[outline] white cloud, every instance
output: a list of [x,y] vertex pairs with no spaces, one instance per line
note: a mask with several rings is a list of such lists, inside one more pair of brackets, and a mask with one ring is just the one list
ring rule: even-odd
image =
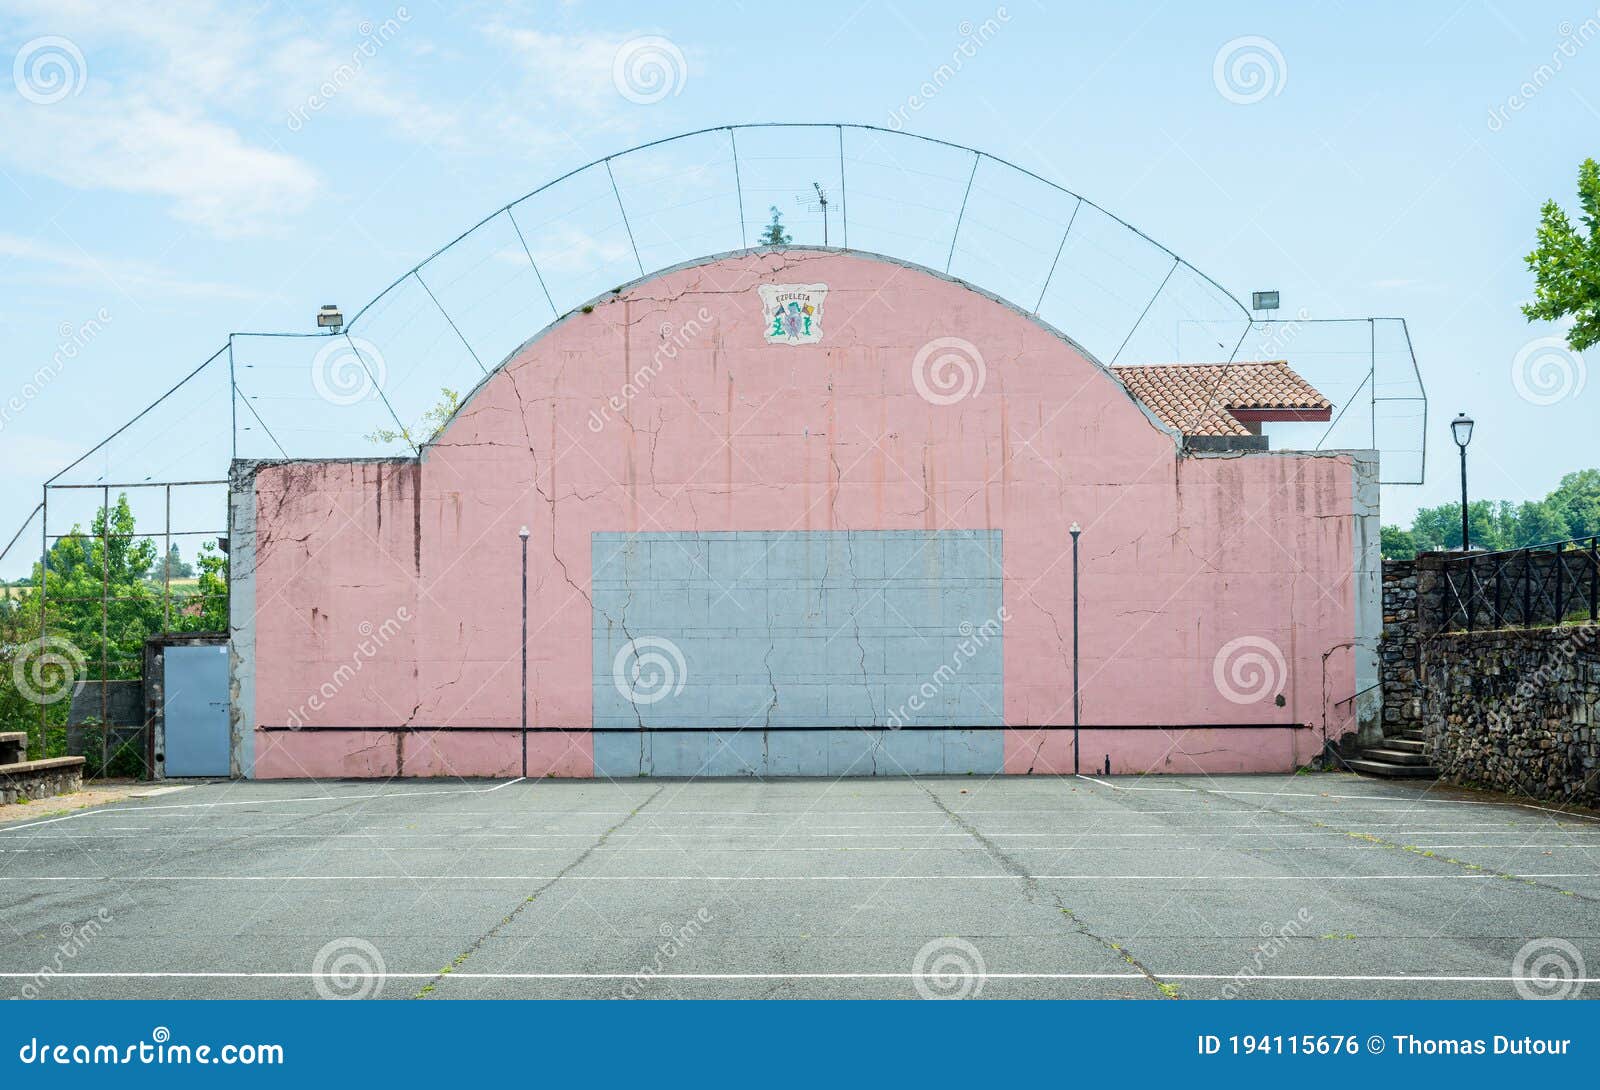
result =
[[352,116],[377,118],[407,138],[435,140],[454,134],[454,119],[420,96],[393,84],[390,73],[405,70],[394,45],[423,21],[403,6],[374,24],[352,15],[306,20],[284,10],[212,2],[103,4],[79,0],[12,0],[7,11],[34,32],[68,37],[83,53],[89,77],[83,93],[50,105],[33,104],[16,95],[0,95],[0,158],[78,189],[124,192],[166,198],[175,217],[225,239],[275,229],[309,205],[322,188],[317,172],[294,152],[290,115],[337,80],[337,92],[310,116],[315,123]]
[[[117,290],[136,297],[250,301],[260,301],[260,293],[231,285],[181,279],[145,262],[93,254],[69,245],[51,245],[0,233],[0,256],[31,267],[25,281],[30,285],[46,283]],[[0,278],[14,279],[1,271]]]
[[[592,146],[596,134],[633,132],[649,111],[626,97],[616,81],[615,66],[629,44],[660,40],[640,32],[562,34],[493,22],[479,28],[484,36],[510,52],[519,72],[498,111],[499,124],[507,138],[534,155]],[[643,62],[647,72],[624,77],[665,81],[671,95],[681,91],[691,77],[675,44],[671,56],[654,52]]]
[[486,34],[508,46],[514,51],[528,77],[550,95],[568,104],[597,112],[616,105],[620,97],[612,81],[612,61],[629,35],[560,35],[534,30],[492,25],[484,29]]
[[250,144],[231,126],[195,114],[163,108],[139,96],[119,96],[110,85],[94,80],[85,94],[46,108],[14,103],[0,107],[0,124],[13,148],[13,159],[33,171],[80,190],[106,190],[168,198],[175,217],[224,238],[255,233],[305,208],[318,188],[317,176],[306,163],[286,153]]
[[535,260],[545,274],[568,272],[590,272],[632,260],[632,251],[624,240],[606,240],[568,224],[552,224],[541,231],[530,243]]

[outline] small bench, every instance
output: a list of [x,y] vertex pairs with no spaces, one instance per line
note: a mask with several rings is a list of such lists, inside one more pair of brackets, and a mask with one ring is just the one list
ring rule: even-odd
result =
[[22,799],[35,800],[81,791],[85,759],[81,756],[65,756],[31,761],[22,761],[0,764],[0,804],[10,804]]

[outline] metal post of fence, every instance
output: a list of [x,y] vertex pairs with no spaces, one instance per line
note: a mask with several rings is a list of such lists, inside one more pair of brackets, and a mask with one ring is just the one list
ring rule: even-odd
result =
[[1505,628],[1502,604],[1503,564],[1496,562],[1494,573],[1494,590],[1493,613],[1494,628]]
[[[47,591],[50,557],[49,553],[48,510],[49,486],[43,488],[41,507],[41,556],[38,592],[40,597],[39,635],[41,652],[45,646],[44,642],[47,637]],[[36,753],[39,757],[58,756],[48,753],[47,728],[47,704],[39,702],[39,741]]]
[[1558,544],[1555,548],[1554,556],[1555,562],[1555,615],[1553,620],[1556,625],[1564,623],[1566,612],[1564,606],[1565,572],[1564,547]]
[[1589,619],[1592,624],[1600,620],[1600,594],[1600,537],[1592,537],[1590,543],[1590,576],[1589,599]]
[[171,632],[170,609],[171,552],[172,548],[171,532],[172,512],[172,487],[170,483],[165,486],[165,535],[162,567],[163,575],[163,632]]
[[102,609],[100,691],[101,716],[100,720],[101,748],[99,775],[104,778],[107,772],[108,744],[107,738],[109,714],[108,709],[108,696],[109,652],[108,642],[109,628],[109,581],[110,575],[109,552],[109,487],[103,487],[101,543],[103,573],[101,603]]
[[521,716],[521,776],[526,778],[528,769],[527,760],[527,732],[528,624],[528,585],[527,581],[528,563],[528,541],[530,534],[528,526],[522,526],[519,531],[521,550]]
[[1532,590],[1531,567],[1531,554],[1526,550],[1520,550],[1519,554],[1522,564],[1520,577],[1522,582],[1523,597],[1521,622],[1524,627],[1532,625]]
[[1478,589],[1474,560],[1469,554],[1466,558],[1467,576],[1467,629],[1469,633],[1474,630]]
[[1074,775],[1079,774],[1080,699],[1079,656],[1079,539],[1081,530],[1077,522],[1073,522],[1069,530],[1072,538],[1073,566],[1073,736],[1074,760]]

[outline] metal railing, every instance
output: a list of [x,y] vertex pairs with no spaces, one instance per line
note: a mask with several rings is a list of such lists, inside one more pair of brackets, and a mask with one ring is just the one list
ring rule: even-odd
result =
[[1570,623],[1595,623],[1600,620],[1600,537],[1570,539],[1499,552],[1469,553],[1442,563],[1441,629],[1452,630],[1546,627]]

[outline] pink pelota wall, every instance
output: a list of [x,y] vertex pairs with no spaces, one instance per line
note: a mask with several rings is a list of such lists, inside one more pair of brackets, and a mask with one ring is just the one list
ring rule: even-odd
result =
[[[1310,723],[1316,732],[1214,730],[1176,745],[1159,732],[1097,732],[1084,771],[1110,752],[1115,772],[1286,769],[1352,724],[1356,554],[1352,457],[1340,454],[1185,457],[1112,377],[1055,334],[1004,304],[919,269],[851,254],[792,251],[741,255],[661,275],[555,325],[484,382],[420,461],[265,464],[255,475],[254,706],[242,711],[248,726],[515,727],[520,701],[518,526],[529,526],[529,723],[578,731],[528,736],[531,774],[591,774],[590,534],[600,531],[999,529],[1004,537],[1004,721],[1012,728],[1072,721],[1070,523],[1082,524],[1082,722],[1093,725]],[[504,775],[521,767],[518,735],[296,732],[256,734],[256,776]],[[820,345],[767,344],[757,284],[828,284]],[[913,376],[920,350],[939,337],[967,341],[971,391],[949,404],[935,403],[955,389]],[[1070,771],[1070,735],[1007,731],[1006,771]],[[1273,680],[1257,700],[1247,661],[1240,681],[1218,653],[1260,653]]]

